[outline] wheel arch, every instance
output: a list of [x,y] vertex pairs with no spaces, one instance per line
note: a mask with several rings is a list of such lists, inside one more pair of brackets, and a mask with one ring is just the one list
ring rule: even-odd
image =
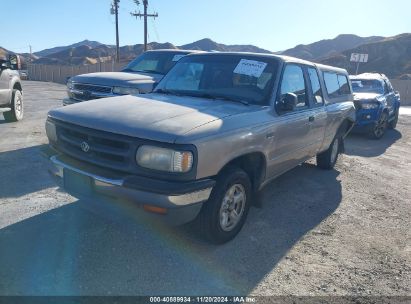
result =
[[23,91],[22,87],[20,82],[16,81],[13,85],[13,89],[18,90],[21,92]]
[[247,173],[250,179],[252,186],[254,192],[258,191],[265,178],[266,174],[266,166],[267,162],[264,153],[260,152],[249,152],[251,153],[244,154],[236,157],[225,164],[219,172],[218,175],[228,167],[233,166],[239,167]]

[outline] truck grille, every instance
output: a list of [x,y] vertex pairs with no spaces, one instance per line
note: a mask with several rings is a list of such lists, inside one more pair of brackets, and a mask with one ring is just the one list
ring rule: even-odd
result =
[[82,92],[82,94],[74,93],[73,92],[73,96],[75,99],[82,100],[88,100],[95,99],[103,97],[107,97],[104,95],[111,95],[112,93],[112,88],[107,86],[103,86],[86,84],[75,83],[74,85],[74,89]]
[[137,148],[137,142],[126,136],[100,131],[59,122],[56,125],[58,139],[57,148],[63,152],[73,157],[102,167],[114,169],[120,171],[131,172],[135,171],[135,166],[132,162]]

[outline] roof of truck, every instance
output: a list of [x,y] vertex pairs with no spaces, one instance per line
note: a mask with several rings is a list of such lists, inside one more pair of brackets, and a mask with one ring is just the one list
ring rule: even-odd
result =
[[314,66],[322,70],[325,70],[348,74],[346,70],[341,68],[325,65],[316,63],[298,58],[294,57],[276,54],[264,53],[242,52],[203,52],[199,55],[228,55],[226,56],[235,55],[244,55],[256,57],[267,58],[273,58],[280,59],[281,61],[288,62],[297,63]]
[[383,74],[379,73],[361,73],[363,74],[353,75],[349,75],[350,79],[359,79],[376,80],[385,80],[389,79]]

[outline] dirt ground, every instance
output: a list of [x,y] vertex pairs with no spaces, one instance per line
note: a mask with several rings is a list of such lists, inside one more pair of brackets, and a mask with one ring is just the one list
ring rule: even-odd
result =
[[251,209],[246,225],[236,239],[222,246],[213,246],[202,241],[188,226],[172,228],[145,221],[130,205],[78,200],[56,188],[46,171],[41,150],[47,142],[44,127],[47,111],[60,105],[66,88],[57,84],[26,81],[25,86],[25,119],[18,123],[7,123],[0,119],[0,295],[290,295],[307,296],[411,296],[411,108],[402,110],[397,130],[390,130],[381,141],[370,140],[360,135],[350,135],[346,141],[346,154],[341,156],[335,169],[331,171],[320,170],[310,161],[285,174],[270,184],[265,190],[263,208]]

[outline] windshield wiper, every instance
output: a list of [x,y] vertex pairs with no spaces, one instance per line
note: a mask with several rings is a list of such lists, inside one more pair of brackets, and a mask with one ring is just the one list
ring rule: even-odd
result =
[[243,104],[248,106],[250,104],[247,101],[223,95],[215,95],[207,93],[202,93],[198,94],[195,94],[189,95],[195,97],[211,99],[216,100],[222,100],[236,102]]
[[136,70],[135,72],[150,73],[156,74],[160,74],[163,75],[163,73],[153,70]]
[[176,91],[164,89],[158,89],[154,91],[153,92],[153,93],[157,93],[161,94],[170,95],[182,96],[182,94],[181,93],[177,93]]
[[173,94],[171,91],[162,89],[158,89],[154,91],[154,93],[167,94]]

